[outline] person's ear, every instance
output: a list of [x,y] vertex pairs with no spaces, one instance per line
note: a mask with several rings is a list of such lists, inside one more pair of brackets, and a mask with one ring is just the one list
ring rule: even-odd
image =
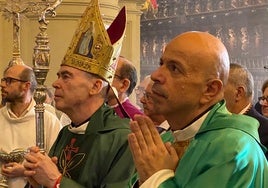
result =
[[212,100],[216,98],[218,95],[222,95],[223,97],[223,84],[221,80],[217,79],[211,79],[213,80],[209,80],[207,83],[200,101],[202,104],[207,103]]
[[119,89],[120,92],[123,93],[127,91],[130,86],[130,80],[126,78],[125,78],[121,80],[121,84],[122,83]]
[[22,88],[26,91],[30,90],[31,86],[31,84],[28,80],[27,82],[25,82],[21,85],[23,85]]
[[89,88],[89,93],[90,95],[94,95],[100,93],[103,87],[102,88],[103,84],[103,81],[100,79],[92,79],[93,82],[92,87]]
[[240,100],[240,99],[245,97],[245,87],[241,86],[240,86],[236,88],[236,93],[235,98],[236,96],[236,101]]

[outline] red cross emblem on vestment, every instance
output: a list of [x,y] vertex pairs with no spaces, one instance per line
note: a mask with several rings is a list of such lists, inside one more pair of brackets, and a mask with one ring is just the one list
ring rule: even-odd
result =
[[66,158],[68,162],[71,158],[72,152],[77,153],[79,149],[79,147],[74,147],[74,143],[76,142],[76,138],[72,138],[71,141],[71,142],[69,146],[67,145],[64,151],[68,154],[67,155]]

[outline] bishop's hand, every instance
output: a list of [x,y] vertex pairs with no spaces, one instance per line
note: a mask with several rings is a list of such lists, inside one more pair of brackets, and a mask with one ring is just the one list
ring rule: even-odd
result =
[[26,162],[25,160],[24,164],[25,170],[24,175],[31,178],[41,185],[43,185],[46,187],[53,187],[58,178],[62,175],[61,174],[58,169],[55,163],[55,158],[50,158],[46,153],[40,152],[39,148],[37,147],[30,147],[30,152],[25,155]]

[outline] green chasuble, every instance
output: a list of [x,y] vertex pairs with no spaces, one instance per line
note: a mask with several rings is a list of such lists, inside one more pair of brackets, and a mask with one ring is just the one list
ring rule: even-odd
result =
[[158,188],[216,188],[268,188],[268,165],[263,150],[267,150],[260,144],[258,133],[258,127],[259,123],[254,119],[248,116],[231,114],[231,113],[227,111],[223,100],[212,108],[186,151],[182,157],[175,171],[175,176],[168,179],[161,184]]
[[58,167],[64,176],[61,181],[60,186],[62,188],[78,188],[82,187],[91,188],[122,188],[126,186],[134,170],[134,165],[130,150],[129,151],[127,136],[130,132],[128,119],[122,119],[114,114],[114,111],[109,107],[104,105],[94,113],[91,118],[86,129],[85,134],[79,134],[71,132],[66,125],[62,130],[61,130],[57,139],[51,149],[49,155],[58,157]]

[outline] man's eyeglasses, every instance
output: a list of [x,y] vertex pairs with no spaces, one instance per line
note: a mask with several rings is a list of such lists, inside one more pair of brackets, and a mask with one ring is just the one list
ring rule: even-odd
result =
[[259,102],[262,106],[263,105],[266,103],[268,106],[268,96],[260,96],[262,97],[258,97]]
[[147,100],[147,101],[152,99],[152,96],[151,95],[153,94],[145,91],[144,90],[143,95],[144,99]]
[[143,94],[144,90],[143,88],[138,86],[139,87],[135,88],[135,91],[136,95],[140,95]]
[[6,78],[1,78],[1,83],[5,82],[8,87],[12,82],[16,81],[19,82],[29,82],[27,81],[15,78],[9,77],[4,77]]

